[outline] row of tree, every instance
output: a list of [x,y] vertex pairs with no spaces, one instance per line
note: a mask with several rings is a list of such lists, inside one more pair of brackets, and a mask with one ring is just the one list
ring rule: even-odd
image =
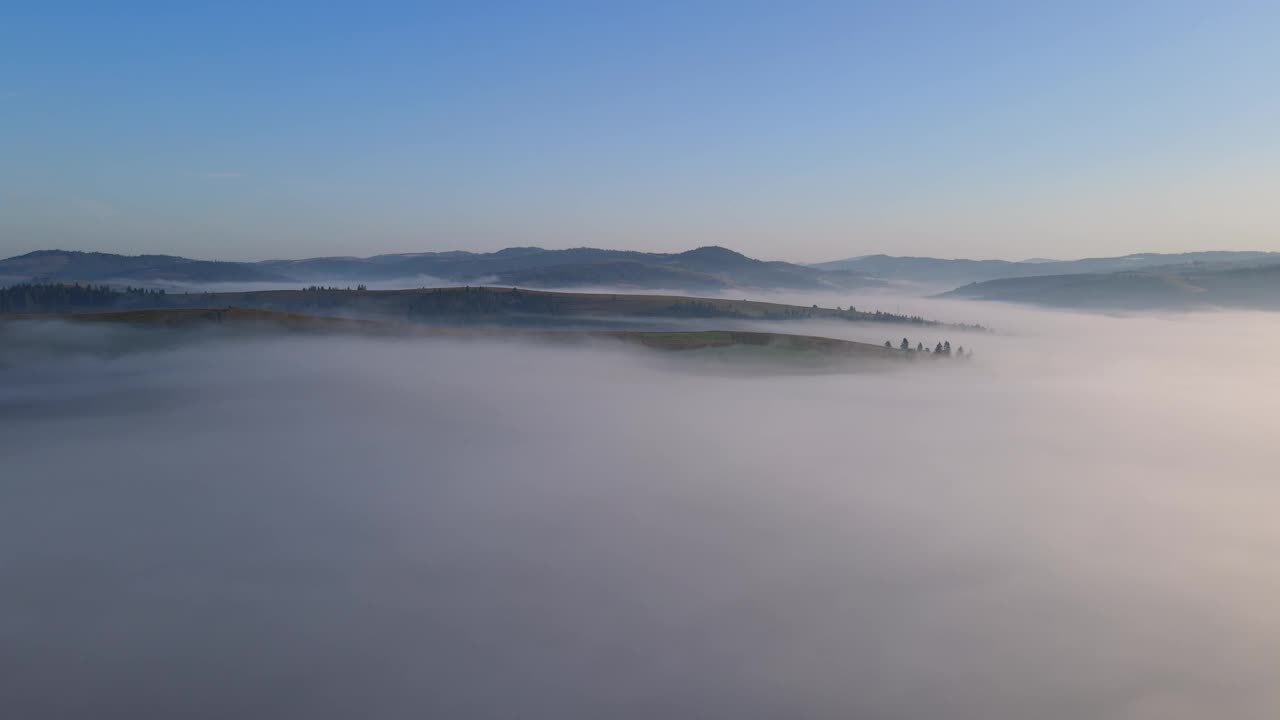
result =
[[842,318],[855,321],[885,322],[898,324],[937,325],[937,322],[928,320],[918,315],[906,315],[884,312],[879,310],[871,311],[859,311],[851,304],[846,311],[839,306],[835,308]]
[[[949,341],[938,342],[933,349],[929,349],[922,342],[918,342],[913,349],[908,338],[904,337],[898,347],[899,350],[906,352],[918,352],[927,353],[944,356],[951,356],[953,353],[952,347]],[[955,351],[956,357],[969,357],[972,353],[965,350],[962,346],[958,346]],[[884,345],[888,350],[894,347],[891,341],[886,340]]]

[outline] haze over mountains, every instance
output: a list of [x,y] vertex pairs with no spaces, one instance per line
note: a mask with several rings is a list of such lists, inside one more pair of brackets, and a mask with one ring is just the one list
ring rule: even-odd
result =
[[488,285],[554,288],[658,289],[708,293],[740,289],[804,291],[840,291],[890,288],[918,295],[942,293],[951,298],[990,300],[1098,310],[1185,309],[1203,307],[1280,308],[1280,253],[1215,251],[1174,254],[1152,253],[1073,260],[981,260],[871,255],[811,265],[754,259],[723,247],[710,246],[679,253],[657,253],[589,248],[550,250],[534,247],[512,247],[488,254],[460,251],[239,262],[197,260],[167,255],[123,255],[55,250],[38,251],[0,261],[0,284],[31,282],[108,282],[180,287],[228,283],[260,283],[286,287],[294,284],[382,282],[414,287],[427,284]]
[[1280,263],[1280,253],[1243,251],[1212,251],[1171,254],[1161,253],[1147,253],[1063,261],[1037,258],[1017,262],[1000,260],[943,259],[928,257],[898,257],[880,254],[857,257],[817,264],[812,267],[830,270],[845,270],[868,274],[890,280],[897,280],[928,285],[952,286],[998,279],[1088,273],[1102,273],[1141,270],[1160,267],[1193,267],[1197,268]]
[[995,260],[954,260],[876,255],[821,264],[816,267],[869,273],[890,282],[915,284],[923,288],[955,288],[940,295],[948,298],[998,301],[1090,310],[1179,310],[1215,307],[1263,309],[1280,309],[1280,253],[1215,251],[1174,254],[1151,253],[1067,261],[1035,259],[1018,262]]
[[1249,266],[1165,266],[1129,272],[1093,273],[1007,278],[969,284],[940,295],[947,298],[998,301],[1080,309],[1111,310],[1181,310],[1211,307],[1280,310],[1280,264]]

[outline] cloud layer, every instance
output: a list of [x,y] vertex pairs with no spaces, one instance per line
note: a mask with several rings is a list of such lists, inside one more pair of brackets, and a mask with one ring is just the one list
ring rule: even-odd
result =
[[1269,340],[1250,333],[1259,316],[1121,320],[1023,313],[1004,320],[1040,332],[986,338],[973,364],[891,373],[760,377],[691,373],[665,358],[613,349],[335,339],[204,343],[125,354],[84,351],[120,347],[118,339],[52,330],[25,336],[0,385],[0,587],[0,701],[13,717],[604,717],[1271,718],[1280,706],[1272,672],[1280,663],[1274,441],[1280,422],[1267,401],[1279,387]]

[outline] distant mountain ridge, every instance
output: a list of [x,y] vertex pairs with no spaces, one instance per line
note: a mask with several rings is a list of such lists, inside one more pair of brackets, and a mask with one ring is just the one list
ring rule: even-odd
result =
[[145,255],[129,256],[106,253],[56,250],[40,250],[0,261],[0,279],[93,281],[120,278],[159,281],[226,282],[285,281],[287,277],[250,263],[194,260],[171,255]]
[[1017,262],[1001,260],[944,259],[926,257],[903,257],[884,255],[869,255],[816,264],[811,267],[828,270],[849,270],[868,274],[888,280],[938,286],[954,287],[971,283],[1010,278],[1142,270],[1170,266],[1192,266],[1248,267],[1280,262],[1280,253],[1249,251],[1207,251],[1172,254],[1144,253],[1115,257],[1091,258],[1064,261],[1036,259]]
[[1233,308],[1267,310],[1280,310],[1280,261],[1264,264],[1216,264],[1164,265],[1141,270],[1008,278],[972,283],[944,293],[938,297],[1011,302],[1065,308],[1096,310],[1183,310],[1201,308]]
[[50,250],[38,251],[0,261],[0,282],[116,282],[164,283],[274,282],[279,283],[386,281],[426,276],[450,282],[545,287],[606,285],[653,289],[702,290],[747,287],[806,290],[847,289],[884,285],[883,281],[861,272],[837,269],[830,270],[783,262],[757,260],[720,246],[707,246],[681,253],[657,253],[589,248],[550,250],[534,247],[513,247],[486,254],[461,251],[392,254],[367,257],[326,257],[255,262],[212,262],[165,255],[132,256],[74,251]]
[[1173,254],[1147,253],[1108,258],[1008,261],[870,255],[811,266],[754,259],[723,247],[707,246],[680,253],[652,253],[594,248],[551,250],[535,247],[512,247],[489,253],[453,251],[237,262],[195,260],[171,255],[129,255],[44,249],[0,261],[0,286],[34,282],[109,283],[175,288],[223,283],[267,283],[278,287],[404,281],[403,286],[420,286],[424,277],[449,284],[513,286],[532,288],[620,288],[708,293],[739,288],[830,291],[887,287],[891,283],[930,294],[951,289],[946,297],[993,300],[1079,308],[1181,308],[1206,306],[1280,308],[1280,253],[1215,251]]

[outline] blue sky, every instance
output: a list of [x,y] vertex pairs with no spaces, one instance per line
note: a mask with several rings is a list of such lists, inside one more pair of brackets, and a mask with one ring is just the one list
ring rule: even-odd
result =
[[877,252],[978,257],[1068,257],[1162,250],[1280,248],[1280,7],[1273,3],[910,3],[652,2],[388,3],[64,3],[0,2],[0,256],[51,247],[241,259],[453,249],[489,250],[525,244],[677,250],[714,242],[765,258],[819,260]]

